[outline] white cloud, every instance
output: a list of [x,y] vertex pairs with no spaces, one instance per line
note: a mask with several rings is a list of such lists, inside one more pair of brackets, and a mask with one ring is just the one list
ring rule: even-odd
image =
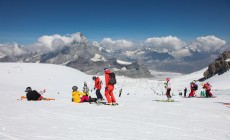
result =
[[176,37],[171,36],[167,36],[165,37],[157,37],[147,38],[145,41],[145,43],[150,44],[152,47],[160,49],[176,50],[178,50],[185,46],[187,44],[183,42],[183,41]]
[[201,51],[214,51],[219,49],[224,45],[226,44],[226,41],[216,37],[213,35],[209,36],[206,36],[198,37],[197,36],[196,41],[192,42],[189,46],[191,48],[195,50],[197,50],[197,49]]
[[84,41],[87,39],[79,32],[73,34],[72,35],[62,36],[58,34],[57,34],[50,36],[45,35],[41,37],[38,39],[38,43],[40,43],[40,45],[44,45],[46,47],[50,48],[51,50],[56,49],[60,47],[63,47],[64,45],[68,45],[72,43],[73,41],[80,42]]
[[173,52],[172,55],[176,58],[183,58],[181,57],[191,56],[192,55],[189,50],[184,48],[185,49],[181,49]]
[[101,42],[102,45],[107,48],[120,49],[125,48],[129,48],[133,47],[134,43],[130,41],[125,40],[121,39],[123,40],[113,40],[110,38],[104,38]]
[[12,43],[14,44],[0,44],[0,51],[3,56],[3,54],[11,56],[16,56],[21,55],[26,53],[25,50],[24,50],[16,43]]

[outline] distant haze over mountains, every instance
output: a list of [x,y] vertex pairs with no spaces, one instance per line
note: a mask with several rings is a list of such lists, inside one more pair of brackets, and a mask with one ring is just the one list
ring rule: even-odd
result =
[[125,75],[131,77],[148,77],[151,75],[149,70],[166,71],[182,73],[190,73],[206,67],[224,51],[230,49],[229,43],[212,35],[211,36],[197,37],[196,40],[187,43],[176,37],[171,36],[163,37],[156,37],[148,38],[141,43],[136,43],[126,40],[113,40],[110,38],[105,38],[100,42],[89,42],[85,36],[82,33],[78,32],[71,35],[62,36],[57,34],[50,36],[41,36],[36,43],[26,46],[22,46],[16,43],[4,44],[0,44],[0,61],[3,62],[49,63],[69,66],[80,70],[89,74],[103,74],[103,68],[107,67],[112,69],[119,75]]

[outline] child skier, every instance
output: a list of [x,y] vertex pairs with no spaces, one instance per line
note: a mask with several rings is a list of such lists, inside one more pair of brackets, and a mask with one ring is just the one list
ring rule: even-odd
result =
[[171,85],[170,78],[166,78],[166,80],[165,87],[167,91],[166,90],[166,95],[168,99],[169,101],[171,97],[170,93],[171,91]]
[[[89,102],[89,103],[93,102],[97,102],[97,98],[91,98],[90,94],[89,93],[89,87],[88,87],[86,82],[84,82],[83,91],[83,92],[86,94],[82,96],[83,99],[84,97],[86,101],[84,102]],[[87,99],[88,99],[88,100],[87,101]]]
[[[200,96],[202,97],[206,97],[206,92],[203,90],[200,92]],[[200,84],[202,85],[202,88],[205,89],[204,85],[205,87],[205,84],[204,83]]]
[[184,97],[186,97],[187,92],[187,88],[185,86],[184,93]]
[[95,77],[95,75],[92,79],[95,81],[94,88],[95,90],[96,88],[96,93],[97,99],[98,101],[102,101],[103,99],[103,97],[100,91],[101,89],[101,81],[99,77]]

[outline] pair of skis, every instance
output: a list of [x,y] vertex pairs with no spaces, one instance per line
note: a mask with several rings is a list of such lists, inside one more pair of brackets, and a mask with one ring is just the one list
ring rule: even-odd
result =
[[[27,100],[27,97],[25,96],[20,96],[22,97],[16,100],[21,101],[19,100],[23,101],[21,100]],[[43,98],[42,100],[48,101],[55,100],[54,98]],[[45,89],[41,91],[38,93],[42,95],[46,92],[46,89]]]

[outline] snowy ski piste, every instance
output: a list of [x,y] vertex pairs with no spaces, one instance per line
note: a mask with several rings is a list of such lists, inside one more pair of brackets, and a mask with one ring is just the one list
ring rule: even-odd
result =
[[[110,106],[85,103],[75,103],[71,102],[71,98],[72,86],[77,85],[81,91],[85,80],[91,89],[90,93],[92,97],[96,97],[95,91],[93,90],[94,82],[91,75],[87,75],[77,70],[68,67],[49,64],[29,63],[0,63],[0,140],[230,140],[230,89],[229,83],[230,75],[230,71],[221,75],[217,75],[207,80],[212,86],[212,93],[217,98],[183,98],[179,96],[179,92],[183,93],[184,87],[188,88],[187,96],[190,90],[189,83],[194,80],[201,78],[205,69],[187,75],[175,76],[171,78],[172,92],[173,94],[172,99],[178,102],[157,102],[152,100],[166,100],[165,91],[163,87],[163,80],[143,79],[144,78],[134,79],[128,78],[121,76],[117,76],[117,83],[114,91],[115,97],[119,105],[117,106]],[[49,98],[55,98],[55,101],[35,101],[17,100],[22,96],[26,96],[25,89],[29,86],[34,90],[41,91],[46,90],[43,96]],[[104,76],[100,76],[103,83],[101,92],[104,98]],[[199,88],[196,94],[198,97],[201,90],[201,83],[198,82]],[[123,90],[120,98],[119,96],[119,89]]]

